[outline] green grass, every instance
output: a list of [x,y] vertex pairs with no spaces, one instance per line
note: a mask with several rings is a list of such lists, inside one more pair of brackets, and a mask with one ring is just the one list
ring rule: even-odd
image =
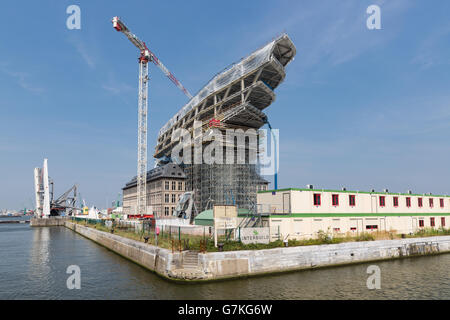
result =
[[410,238],[421,237],[440,236],[450,235],[450,229],[446,229],[441,227],[439,228],[424,228],[415,233],[411,235],[407,235],[406,237]]
[[[292,239],[288,240],[288,247],[330,244],[336,244],[345,242],[364,241],[372,241],[382,239],[397,239],[403,237],[394,231],[388,232],[361,233],[356,236],[350,234],[338,236],[333,236],[330,232],[318,231],[318,238],[301,240]],[[216,252],[219,250],[214,245],[214,239],[208,235],[204,236],[206,237],[174,233],[170,233],[166,232],[161,232],[158,238],[158,246],[167,249],[172,250],[172,245],[174,245],[174,251],[178,251],[180,247],[179,236],[181,239],[181,249],[184,250],[186,244],[188,243],[189,250],[201,250],[201,240],[206,241],[206,252]],[[226,241],[225,236],[220,236],[217,243],[223,243],[223,251],[260,250],[265,249],[280,248],[285,246],[284,242],[280,239],[266,244],[244,244],[238,241]],[[137,233],[132,229],[114,227],[114,234],[120,236],[142,242],[146,242],[144,237],[148,237],[148,244],[156,245],[154,232],[151,233],[145,232],[145,234]],[[439,229],[429,228],[425,228],[411,235],[404,235],[409,238],[450,235],[450,229],[438,228]],[[110,233],[112,231],[103,224],[96,221],[92,221],[87,223],[83,221],[72,221],[72,222],[106,232]]]

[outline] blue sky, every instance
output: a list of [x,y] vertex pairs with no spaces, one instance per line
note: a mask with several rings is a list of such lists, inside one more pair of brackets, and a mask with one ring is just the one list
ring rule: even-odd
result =
[[[266,111],[273,127],[280,129],[280,162],[279,187],[301,187],[311,183],[317,188],[380,189],[448,194],[450,189],[450,26],[448,1],[350,1],[120,1],[5,1],[0,2],[3,29],[0,42],[0,208],[30,207],[33,199],[33,167],[41,166],[44,157],[49,158],[49,171],[59,195],[76,182],[88,204],[104,207],[116,198],[122,187],[136,172],[137,90],[138,52],[127,39],[113,29],[110,20],[118,14],[190,91],[195,93],[218,71],[263,45],[283,31],[287,32],[297,47],[297,58],[288,66],[286,79],[276,91],[277,99]],[[149,149],[152,154],[158,130],[186,101],[185,97],[156,67],[150,66]],[[68,30],[66,8],[73,3],[81,7],[81,30]],[[381,30],[368,30],[366,8],[377,3],[381,9]]]

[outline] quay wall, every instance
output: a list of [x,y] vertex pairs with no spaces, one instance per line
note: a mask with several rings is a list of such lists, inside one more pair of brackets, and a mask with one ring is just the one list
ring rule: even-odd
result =
[[234,251],[210,253],[199,255],[199,263],[204,273],[215,279],[222,278],[275,273],[281,272],[358,263],[434,254],[450,252],[450,236],[440,236],[436,237],[416,238],[394,240],[388,240],[357,242],[351,242],[336,244],[278,248],[263,250]]
[[92,228],[83,226],[66,220],[65,226],[70,229],[126,258],[142,266],[163,276],[168,277],[169,272],[172,267],[177,268],[179,259],[180,253],[173,253],[167,249],[161,248],[148,244],[101,231],[96,230]]
[[37,218],[33,217],[30,221],[30,226],[35,227],[39,227],[58,226],[65,226],[64,222],[66,221],[66,218],[62,217],[55,217],[41,218]]
[[140,265],[170,280],[199,281],[217,280],[275,273],[315,268],[384,260],[450,252],[450,236],[441,236],[431,237],[344,243],[336,244],[277,248],[262,250],[247,250],[198,254],[198,264],[196,269],[186,269],[183,265],[184,258],[189,252],[173,253],[169,250],[157,247],[137,241],[125,238],[66,221],[65,226]]

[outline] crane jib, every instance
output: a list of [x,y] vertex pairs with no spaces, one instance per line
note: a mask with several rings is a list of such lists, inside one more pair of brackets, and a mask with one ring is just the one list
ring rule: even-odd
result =
[[114,17],[112,21],[113,22],[113,26],[116,30],[121,32],[125,34],[130,41],[141,51],[141,57],[140,62],[143,58],[147,58],[152,61],[155,65],[159,67],[168,78],[191,100],[192,96],[182,84],[175,77],[162,63],[156,56],[156,55],[147,48],[146,44],[130,31],[120,19],[119,17]]

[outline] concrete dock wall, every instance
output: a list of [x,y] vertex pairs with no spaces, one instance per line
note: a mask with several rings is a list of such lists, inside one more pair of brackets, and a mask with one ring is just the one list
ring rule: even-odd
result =
[[171,251],[141,242],[100,231],[67,221],[66,220],[65,226],[70,229],[99,244],[140,265],[163,276],[168,277],[169,272],[171,269],[179,267],[180,253],[172,253]]
[[446,236],[360,242],[352,242],[337,244],[278,248],[263,250],[254,250],[221,252],[197,254],[198,264],[192,268],[192,264],[187,268],[183,264],[185,257],[189,252],[173,253],[169,250],[147,244],[66,221],[65,226],[115,252],[168,279],[175,280],[214,280],[241,277],[321,267],[341,265],[422,255],[426,255],[450,252],[450,236]]
[[64,222],[66,221],[66,218],[62,217],[55,217],[41,218],[37,218],[33,217],[30,221],[30,226],[35,227],[39,227],[58,226],[65,226]]
[[403,257],[450,252],[450,236],[441,236],[437,237],[417,238],[395,240],[388,240],[361,242],[352,242],[337,244],[293,247],[259,250],[224,252],[199,255],[200,265],[205,274],[212,278],[236,277],[246,275],[254,275],[329,266],[391,259]]

